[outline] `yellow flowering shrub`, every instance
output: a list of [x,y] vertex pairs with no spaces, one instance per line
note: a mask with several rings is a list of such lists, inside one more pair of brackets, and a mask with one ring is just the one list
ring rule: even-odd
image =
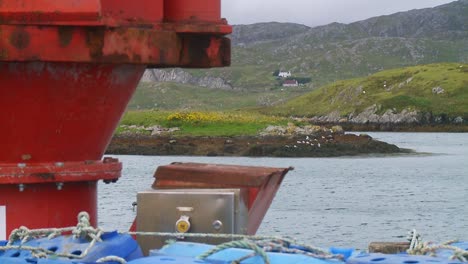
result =
[[231,123],[266,123],[277,122],[282,119],[275,117],[268,117],[261,115],[246,113],[234,113],[212,112],[177,112],[171,114],[167,117],[167,121],[172,122],[180,122],[193,124],[210,123],[218,122]]

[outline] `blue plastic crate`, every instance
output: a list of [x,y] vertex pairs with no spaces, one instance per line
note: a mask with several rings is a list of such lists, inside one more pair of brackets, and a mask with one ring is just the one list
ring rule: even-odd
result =
[[380,254],[374,253],[372,254],[360,254],[355,256],[351,256],[346,262],[348,264],[453,264],[464,263],[456,260],[449,260],[448,258],[438,257],[422,256],[418,256],[403,254]]
[[[188,261],[193,261],[191,262],[181,262],[184,263],[232,263],[232,261],[237,260],[254,252],[251,250],[245,249],[231,248],[220,251],[203,260],[197,260],[196,257],[214,248],[214,246],[206,244],[185,242],[175,242],[177,243],[170,244],[159,250],[154,250],[150,251],[150,256],[160,257],[164,259],[164,257],[169,258],[183,258]],[[335,260],[324,260],[300,254],[274,253],[267,253],[271,263],[274,264],[340,264],[345,262]],[[259,256],[255,256],[242,261],[242,264],[263,264],[264,260]],[[153,262],[140,262],[145,260],[139,260],[135,262],[130,262],[133,264],[143,264],[150,263],[157,264],[166,262],[156,262],[156,259],[152,259]]]
[[200,260],[190,257],[165,256],[151,256],[149,257],[143,258],[132,261],[127,264],[228,264],[227,262],[221,261],[208,261]]
[[[136,241],[131,236],[118,234],[117,232],[108,232],[101,236],[102,242],[98,242],[90,249],[88,254],[84,258],[80,259],[56,258],[50,262],[36,261],[32,256],[30,251],[22,250],[14,250],[0,251],[0,263],[15,263],[34,263],[43,264],[48,263],[52,264],[73,263],[92,263],[103,257],[110,256],[117,256],[123,258],[128,261],[143,257],[142,251]],[[75,239],[71,236],[60,236],[52,239],[43,238],[31,240],[24,244],[25,246],[38,247],[43,248],[58,253],[66,253],[80,256],[89,245],[89,241],[84,239]],[[13,244],[15,245],[19,245],[19,241]]]

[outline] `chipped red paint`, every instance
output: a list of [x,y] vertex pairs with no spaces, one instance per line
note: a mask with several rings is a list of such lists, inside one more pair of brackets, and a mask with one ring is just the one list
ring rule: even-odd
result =
[[158,67],[218,67],[230,65],[230,40],[221,36],[182,34],[171,31],[158,31],[146,29],[124,28],[109,30],[103,27],[53,26],[32,26],[0,25],[0,61],[34,61],[63,62],[81,62],[127,64],[154,65]]
[[117,25],[125,23],[150,25],[155,23],[159,23],[163,21],[164,11],[164,0],[139,0],[135,1],[123,0],[101,0],[102,10],[102,18],[104,23]]
[[6,185],[7,184],[14,185],[13,187],[17,190],[17,184],[31,184],[52,183],[59,182],[63,183],[87,181],[96,181],[101,179],[110,182],[117,181],[121,174],[122,165],[118,160],[109,163],[105,163],[101,161],[75,162],[36,163],[0,164],[0,184]]
[[78,211],[88,211],[96,224],[96,185],[98,180],[114,181],[120,176],[121,164],[109,158],[99,162],[122,115],[146,67],[220,67],[230,65],[230,40],[224,37],[233,30],[220,16],[220,0],[42,0],[0,0],[0,97],[2,128],[0,132],[0,206],[7,205],[7,215],[8,231],[25,224],[32,228],[59,227],[74,225]]

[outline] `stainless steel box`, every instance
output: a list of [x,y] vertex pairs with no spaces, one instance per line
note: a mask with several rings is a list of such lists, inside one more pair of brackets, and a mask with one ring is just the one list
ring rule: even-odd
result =
[[[248,214],[248,210],[246,205],[247,197],[247,192],[239,189],[172,189],[168,190],[150,190],[138,193],[137,198],[137,231],[142,232],[164,232],[177,233],[176,224],[180,219],[183,223],[180,229],[185,229],[189,227],[188,233],[242,234],[246,234],[247,230]],[[150,249],[161,248],[168,239],[174,239],[174,237],[137,235],[137,239],[145,254],[148,254]],[[183,237],[182,232],[179,240],[214,244],[218,244],[229,240],[230,239],[199,238]],[[189,219],[190,225],[185,224],[185,219]]]

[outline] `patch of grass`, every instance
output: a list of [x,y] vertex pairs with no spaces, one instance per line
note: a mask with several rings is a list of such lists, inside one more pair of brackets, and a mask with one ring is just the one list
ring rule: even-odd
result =
[[[342,116],[360,112],[374,104],[380,106],[382,113],[388,109],[395,109],[399,111],[406,109],[414,109],[424,112],[430,112],[437,115],[444,114],[451,116],[468,117],[468,75],[465,71],[467,64],[445,63],[447,64],[432,64],[385,71],[363,78],[341,81],[320,88],[312,92],[289,101],[284,104],[269,108],[261,112],[285,116],[308,116],[325,115],[338,110]],[[443,88],[443,93],[437,94],[432,90],[438,87]]]
[[225,111],[272,105],[303,94],[306,92],[302,87],[292,87],[287,89],[279,88],[262,92],[250,91],[230,90],[212,89],[183,84],[173,83],[141,83],[129,105],[128,109],[132,110],[157,108],[157,109],[173,111],[182,109],[189,110],[212,111]]
[[392,108],[401,110],[402,109],[406,108],[413,107],[420,110],[426,111],[430,108],[431,104],[431,100],[426,98],[420,97],[413,97],[405,95],[398,95],[382,101],[381,104],[383,109],[392,109]]
[[[152,110],[146,110],[142,111],[128,111],[124,116],[120,124],[129,126],[132,125],[148,127],[159,125],[165,127],[179,127],[181,131],[175,132],[175,135],[186,136],[228,136],[251,135],[256,135],[260,131],[271,125],[285,125],[289,122],[286,118],[267,116],[252,112],[211,112],[189,111],[175,112]],[[118,134],[122,130],[117,130]]]

